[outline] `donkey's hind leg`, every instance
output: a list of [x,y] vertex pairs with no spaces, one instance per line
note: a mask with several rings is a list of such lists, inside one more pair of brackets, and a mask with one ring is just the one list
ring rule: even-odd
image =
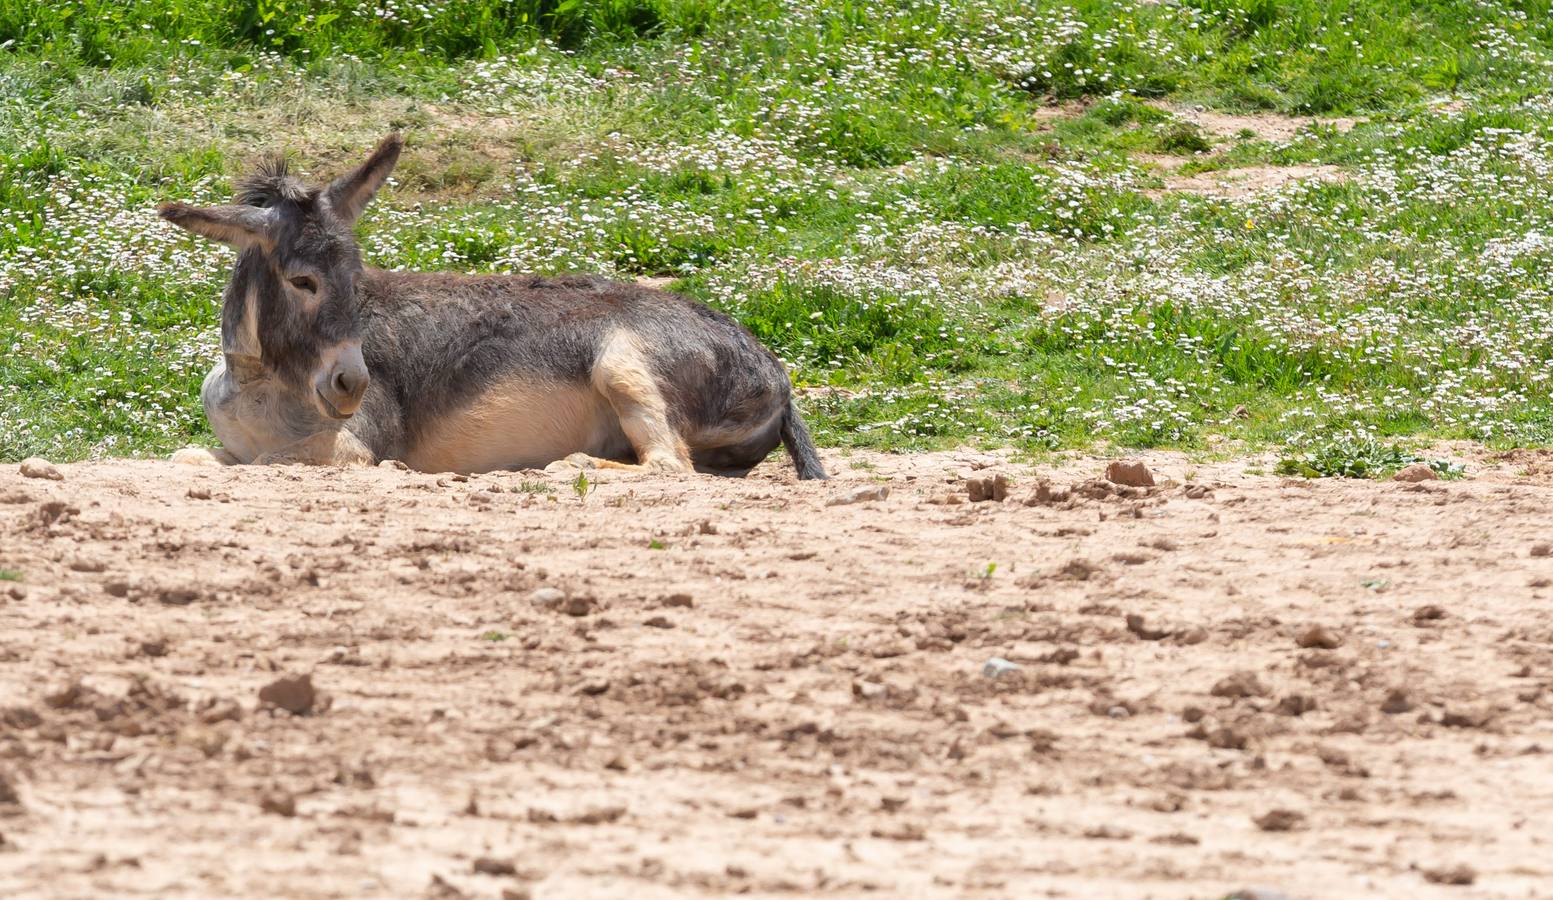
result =
[[[693,472],[689,449],[683,439],[669,423],[666,404],[637,337],[629,331],[620,330],[606,339],[603,349],[593,368],[592,381],[596,390],[605,397],[618,417],[623,432],[635,451],[638,469],[669,472]],[[630,468],[629,465],[611,461],[604,464],[610,468]]]

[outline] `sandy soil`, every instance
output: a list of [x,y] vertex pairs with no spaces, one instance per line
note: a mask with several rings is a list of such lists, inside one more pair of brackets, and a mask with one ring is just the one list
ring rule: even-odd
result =
[[[990,453],[830,457],[837,481],[799,485],[778,459],[743,481],[608,475],[583,503],[564,480],[520,472],[463,479],[390,470],[198,469],[145,461],[65,465],[59,482],[0,468],[0,568],[20,577],[0,584],[0,895],[8,897],[650,897],[686,895],[1212,897],[1259,886],[1263,897],[1528,897],[1553,895],[1553,554],[1553,456],[1478,461],[1465,480],[1419,484],[1291,481],[1162,455],[1149,458],[1164,484],[1119,495],[1096,478],[1100,459],[1032,470]],[[966,503],[965,477],[1010,476],[1008,499]],[[830,501],[884,485],[888,497],[837,506]],[[984,673],[994,656],[1020,666],[995,678]]]

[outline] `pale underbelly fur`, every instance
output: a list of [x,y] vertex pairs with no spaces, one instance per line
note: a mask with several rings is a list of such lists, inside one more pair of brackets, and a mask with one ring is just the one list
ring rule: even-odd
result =
[[469,473],[509,469],[538,468],[577,452],[604,458],[626,458],[632,452],[617,415],[606,399],[590,386],[511,381],[490,390],[465,407],[430,425],[407,453],[404,462],[416,470],[431,472],[447,471]]

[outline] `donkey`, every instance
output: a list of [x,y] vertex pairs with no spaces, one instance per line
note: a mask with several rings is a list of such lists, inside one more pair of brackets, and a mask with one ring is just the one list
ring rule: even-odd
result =
[[350,465],[399,460],[415,470],[470,473],[519,468],[619,468],[672,472],[746,473],[782,442],[802,480],[828,477],[792,397],[791,382],[781,362],[733,318],[684,296],[590,275],[553,277],[389,272],[364,266],[351,228],[399,160],[402,138],[391,133],[360,167],[316,189],[289,175],[283,159],[271,159],[239,184],[235,204],[201,209],[175,202],[158,208],[167,222],[240,251],[222,300],[222,359],[205,379],[200,397],[221,449],[186,448],[173,456],[184,463]]

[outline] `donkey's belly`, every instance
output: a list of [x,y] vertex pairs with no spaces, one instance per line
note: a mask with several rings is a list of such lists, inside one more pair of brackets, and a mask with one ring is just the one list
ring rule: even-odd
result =
[[516,380],[498,385],[464,407],[423,426],[419,437],[403,461],[417,471],[479,472],[509,469],[538,468],[577,452],[605,458],[626,458],[631,451],[616,414],[605,399],[589,386]]

